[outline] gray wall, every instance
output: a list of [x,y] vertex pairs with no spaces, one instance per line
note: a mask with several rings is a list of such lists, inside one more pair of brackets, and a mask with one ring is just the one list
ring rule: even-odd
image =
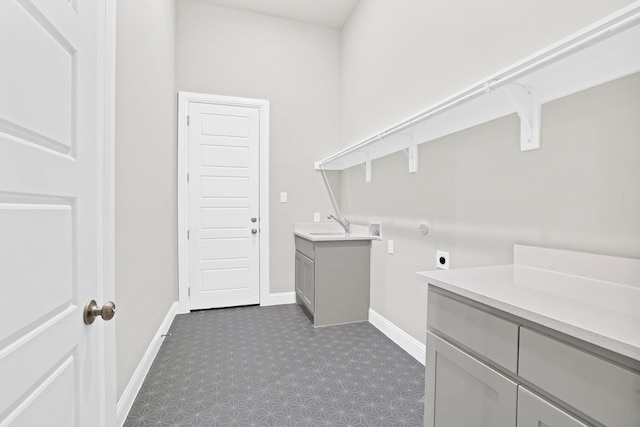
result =
[[[635,75],[543,106],[542,149],[532,152],[519,152],[519,119],[511,116],[420,146],[420,173],[409,175],[406,155],[402,152],[373,162],[373,181],[366,185],[362,167],[354,167],[342,173],[342,209],[352,221],[382,220],[384,242],[373,242],[371,308],[423,343],[425,339],[426,311],[426,286],[414,278],[415,271],[435,269],[435,249],[450,251],[453,268],[512,262],[512,245],[518,243],[640,258],[640,121],[640,75]],[[342,69],[343,145],[348,145],[437,102],[444,97],[626,5],[632,1],[567,1],[509,2],[504,0],[443,2],[363,0],[343,31]],[[420,221],[427,221],[432,231],[425,237],[417,231]],[[395,255],[386,254],[386,240],[394,239]]]
[[[223,95],[266,99],[270,101],[270,293],[294,291],[294,250],[292,229],[294,222],[313,222],[313,211],[321,211],[324,218],[330,212],[331,206],[320,175],[312,169],[314,162],[339,148],[340,56],[340,34],[338,30],[210,4],[202,1],[180,0],[177,5],[176,73],[178,90]],[[288,204],[279,203],[279,193],[288,192]]]
[[172,302],[177,299],[176,208],[176,107],[174,46],[175,32],[175,0],[118,1],[117,10],[116,109],[116,301],[119,310],[116,317],[117,351],[117,394],[121,395],[158,329]]

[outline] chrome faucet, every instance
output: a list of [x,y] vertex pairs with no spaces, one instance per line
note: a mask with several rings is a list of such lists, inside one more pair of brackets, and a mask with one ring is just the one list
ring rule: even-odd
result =
[[336,221],[343,227],[345,231],[345,235],[349,235],[350,233],[350,224],[347,219],[343,217],[342,220],[338,218],[333,215],[329,215],[326,219],[332,219]]

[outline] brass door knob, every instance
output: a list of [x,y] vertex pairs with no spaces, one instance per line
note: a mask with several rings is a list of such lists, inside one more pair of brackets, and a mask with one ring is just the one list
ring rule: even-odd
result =
[[85,324],[88,325],[92,324],[97,317],[102,317],[102,319],[106,321],[111,320],[114,316],[116,312],[116,308],[115,304],[111,301],[106,302],[102,307],[98,307],[98,306],[95,300],[90,300],[85,306],[83,313],[83,319]]

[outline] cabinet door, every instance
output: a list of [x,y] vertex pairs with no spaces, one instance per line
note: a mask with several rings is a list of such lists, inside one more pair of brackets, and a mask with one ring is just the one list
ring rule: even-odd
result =
[[570,415],[539,397],[521,386],[518,386],[518,404],[517,427],[538,427],[542,426],[551,427],[588,427],[588,426]]
[[303,261],[304,279],[304,285],[303,300],[307,306],[310,312],[313,314],[315,310],[315,264],[313,260],[304,257]]
[[517,384],[466,353],[427,331],[426,397],[425,402],[425,427],[516,427]]
[[301,300],[303,299],[304,291],[304,257],[301,253],[296,251],[295,256],[295,287],[296,293]]
[[295,259],[295,283],[296,293],[298,296],[304,303],[307,308],[312,314],[314,313],[315,293],[315,262],[296,250]]

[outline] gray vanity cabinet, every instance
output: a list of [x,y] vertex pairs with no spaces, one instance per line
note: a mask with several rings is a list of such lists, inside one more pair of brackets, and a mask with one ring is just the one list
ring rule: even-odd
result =
[[296,300],[315,326],[327,326],[368,320],[370,288],[370,240],[334,240],[312,241],[295,235],[295,278]]

